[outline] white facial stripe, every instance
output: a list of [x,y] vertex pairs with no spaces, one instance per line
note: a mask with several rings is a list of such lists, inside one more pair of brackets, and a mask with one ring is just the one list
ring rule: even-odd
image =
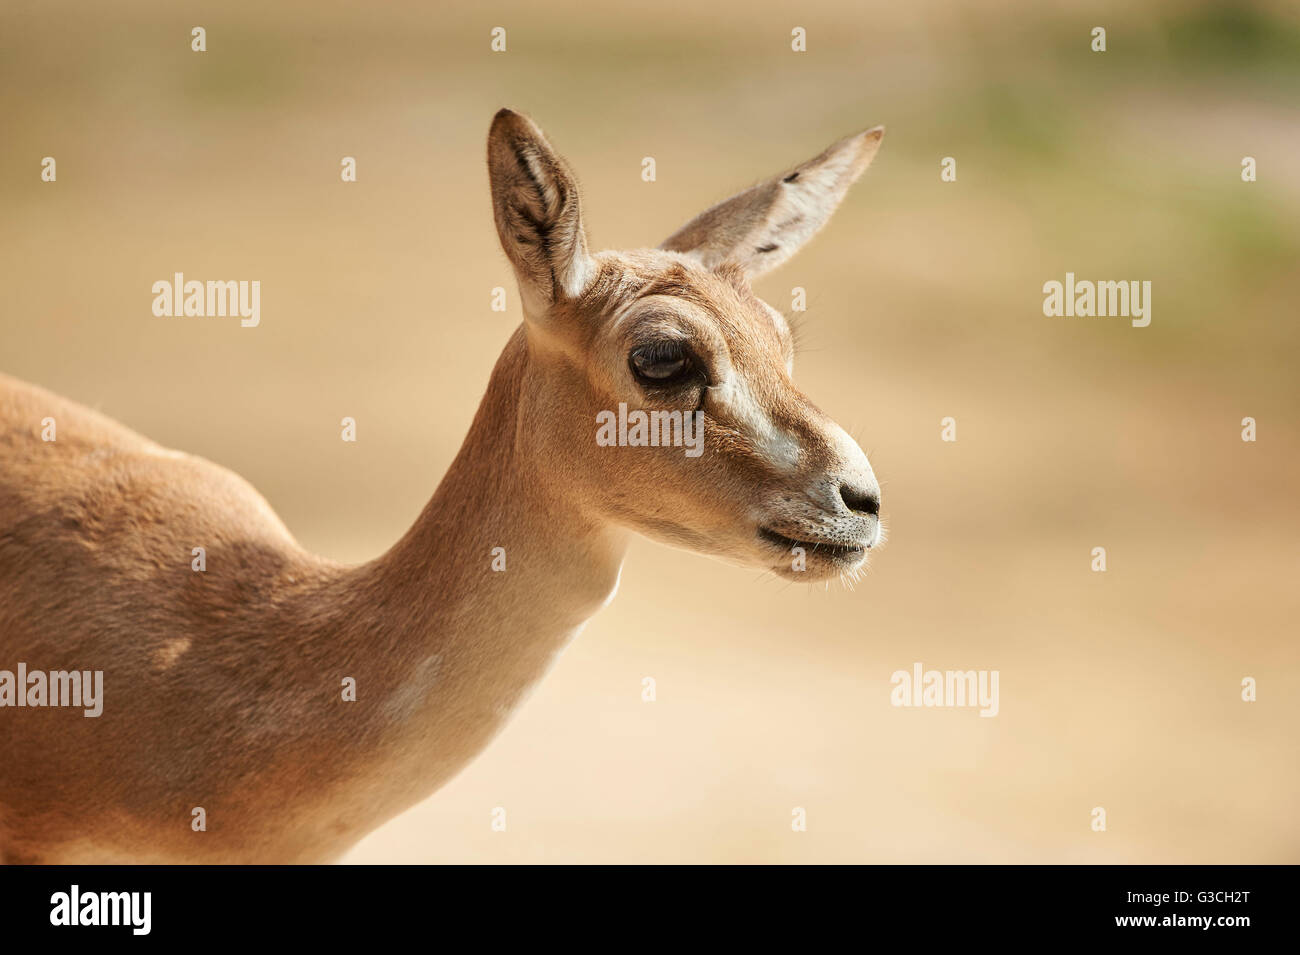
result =
[[765,461],[778,470],[792,472],[797,468],[800,449],[798,441],[794,436],[775,425],[755,398],[744,380],[732,370],[726,381],[712,388],[712,396],[728,413],[750,440],[755,450]]

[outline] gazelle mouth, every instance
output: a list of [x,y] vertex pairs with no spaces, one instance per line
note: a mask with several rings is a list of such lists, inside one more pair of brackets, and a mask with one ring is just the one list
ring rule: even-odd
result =
[[864,555],[867,547],[863,545],[846,545],[820,541],[808,541],[791,538],[764,527],[758,527],[758,537],[787,551],[796,547],[802,548],[808,553],[841,560],[856,559]]

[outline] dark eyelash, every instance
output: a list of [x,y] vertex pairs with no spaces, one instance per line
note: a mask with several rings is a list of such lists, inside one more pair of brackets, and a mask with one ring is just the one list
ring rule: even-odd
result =
[[679,339],[657,339],[645,343],[632,349],[634,353],[640,353],[649,362],[682,360],[685,364],[684,373],[676,377],[659,380],[643,377],[637,371],[634,363],[629,360],[633,372],[641,382],[642,387],[651,390],[662,390],[677,389],[690,382],[696,381],[704,388],[709,387],[710,383],[706,368],[686,342]]
[[683,343],[675,340],[658,340],[643,346],[639,349],[652,361],[661,361],[682,358],[691,359],[690,353]]

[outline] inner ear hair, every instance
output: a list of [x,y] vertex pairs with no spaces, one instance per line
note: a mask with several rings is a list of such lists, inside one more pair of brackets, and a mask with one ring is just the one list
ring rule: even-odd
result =
[[591,267],[582,221],[580,196],[577,181],[563,159],[554,151],[540,129],[528,117],[505,108],[496,114],[488,138],[488,163],[496,225],[501,244],[515,270],[525,302],[539,308],[581,294],[590,275]]

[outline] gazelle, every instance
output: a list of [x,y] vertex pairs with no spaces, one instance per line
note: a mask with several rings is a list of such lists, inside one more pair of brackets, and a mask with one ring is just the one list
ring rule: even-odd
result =
[[[878,484],[861,449],[793,385],[791,332],[781,314],[753,296],[748,281],[785,260],[823,225],[880,146],[882,128],[862,132],[700,214],[652,251],[589,252],[576,181],[535,124],[522,114],[501,109],[490,127],[487,156],[496,226],[520,289],[524,320],[505,346],[463,447],[415,525],[387,553],[362,566],[344,566],[304,551],[258,493],[238,476],[207,461],[161,447],[94,411],[13,379],[0,377],[0,669],[103,671],[102,716],[86,718],[81,709],[13,704],[30,688],[0,682],[0,854],[7,861],[307,862],[332,860],[385,821],[436,791],[483,749],[588,618],[613,597],[630,532],[802,581],[857,573],[880,534]],[[635,409],[702,413],[704,453],[690,457],[679,448],[597,444],[596,421],[621,403]],[[46,418],[56,421],[55,441],[41,439]],[[193,569],[195,547],[206,551],[206,570]]]

